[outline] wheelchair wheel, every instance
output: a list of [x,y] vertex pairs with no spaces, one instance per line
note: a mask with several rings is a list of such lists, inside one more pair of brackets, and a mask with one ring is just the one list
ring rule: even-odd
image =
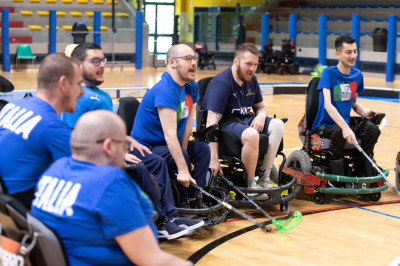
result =
[[396,177],[396,185],[397,189],[400,189],[400,173],[398,169],[395,169]]
[[374,193],[369,195],[369,199],[372,201],[377,201],[381,198],[381,194],[379,191],[378,193]]
[[281,66],[278,68],[278,73],[279,75],[283,75],[285,72],[285,67]]
[[287,160],[286,159],[285,167],[306,173],[310,173],[311,171],[312,166],[311,161],[309,156],[305,151],[301,150],[296,150],[290,154]]
[[323,204],[324,202],[324,194],[320,193],[321,192],[317,192],[313,194],[313,201],[317,204]]

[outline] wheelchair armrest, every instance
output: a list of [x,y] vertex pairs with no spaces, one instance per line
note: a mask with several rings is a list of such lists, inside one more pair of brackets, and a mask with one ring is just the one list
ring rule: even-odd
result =
[[218,140],[219,132],[219,128],[218,124],[214,124],[206,128],[199,129],[196,134],[197,134],[197,136],[200,140],[204,140],[208,142],[217,142]]
[[374,115],[369,121],[375,124],[375,125],[379,125],[384,117],[385,117],[385,113],[381,113],[377,115]]

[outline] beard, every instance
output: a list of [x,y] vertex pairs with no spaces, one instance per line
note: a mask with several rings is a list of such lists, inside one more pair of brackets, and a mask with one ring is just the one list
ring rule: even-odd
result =
[[185,83],[189,83],[195,80],[195,77],[193,77],[193,78],[189,76],[187,72],[185,74],[180,68],[179,70],[178,68],[177,73],[180,79],[184,81]]
[[236,71],[239,79],[244,82],[250,82],[252,77],[254,73],[251,75],[249,79],[246,79],[246,77],[245,72],[244,74],[240,66],[240,62]]
[[102,84],[104,81],[104,79],[100,80],[98,80],[92,77],[85,71],[84,70],[82,74],[83,80],[84,80],[86,84],[90,84],[94,86],[98,86]]

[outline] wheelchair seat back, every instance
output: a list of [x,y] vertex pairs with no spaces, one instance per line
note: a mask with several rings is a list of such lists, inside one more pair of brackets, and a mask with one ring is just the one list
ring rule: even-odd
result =
[[124,97],[120,98],[119,103],[118,114],[122,119],[125,122],[127,130],[127,135],[130,135],[134,122],[137,111],[139,107],[140,102],[134,97],[130,96],[126,97]]
[[320,79],[320,77],[314,77],[310,82],[306,90],[306,104],[305,117],[305,121],[304,125],[306,130],[311,130],[313,124],[317,114],[318,113],[319,99],[320,92],[317,90]]
[[29,213],[27,213],[27,220],[31,234],[37,234],[37,242],[35,246],[32,251],[31,258],[31,263],[34,265],[43,265],[52,266],[50,265],[66,266],[70,265],[68,257],[63,243],[60,237],[57,232],[35,217]]

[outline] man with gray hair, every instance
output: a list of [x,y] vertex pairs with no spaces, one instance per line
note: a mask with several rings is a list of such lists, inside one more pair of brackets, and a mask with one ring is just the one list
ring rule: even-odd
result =
[[44,58],[38,70],[37,79],[38,87],[34,97],[26,98],[7,104],[2,110],[0,114],[0,174],[5,184],[7,191],[29,208],[34,195],[34,189],[39,176],[48,168],[51,163],[60,158],[70,155],[69,142],[71,131],[59,118],[59,114],[63,112],[75,112],[76,100],[84,93],[80,85],[82,81],[82,73],[79,62],[71,59],[61,54],[50,54]]
[[99,110],[86,113],[78,121],[72,134],[70,144],[72,152],[72,157],[63,158],[55,162],[40,178],[37,186],[36,197],[32,203],[32,214],[41,220],[56,231],[63,241],[71,265],[129,265],[133,263],[137,265],[192,265],[191,263],[161,250],[157,242],[157,230],[152,220],[153,208],[150,200],[134,181],[120,168],[125,162],[124,156],[131,144],[126,139],[126,126],[120,117],[107,110]]

